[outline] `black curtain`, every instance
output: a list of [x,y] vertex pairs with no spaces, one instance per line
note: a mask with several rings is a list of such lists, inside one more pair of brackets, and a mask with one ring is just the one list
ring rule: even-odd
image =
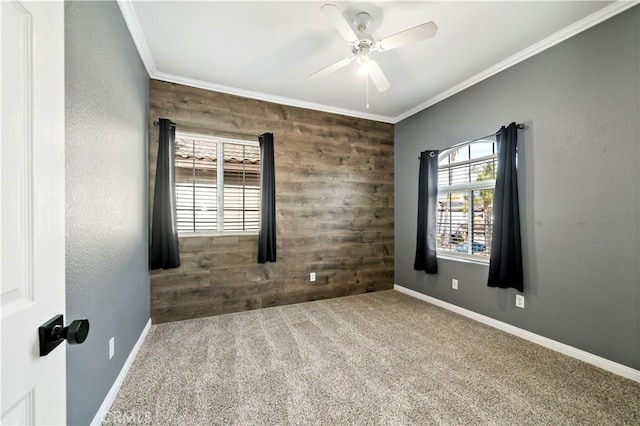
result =
[[502,127],[496,134],[498,164],[494,197],[494,225],[492,237],[488,287],[513,288],[523,292],[523,277],[518,190],[517,175],[517,141],[518,135],[517,126],[515,122],[506,127]]
[[428,274],[437,274],[436,231],[437,196],[438,184],[438,161],[439,151],[423,151],[420,156],[417,233],[416,252],[414,264],[414,270],[423,270]]
[[169,120],[161,118],[159,122],[159,139],[152,219],[150,262],[151,269],[161,268],[166,269],[179,267],[180,263],[176,222],[175,177],[175,165],[174,161],[175,145],[175,124]]
[[275,182],[274,145],[272,133],[265,133],[259,137],[260,148],[261,178],[261,211],[260,228],[258,242],[258,263],[275,262],[277,257],[276,252],[276,241]]

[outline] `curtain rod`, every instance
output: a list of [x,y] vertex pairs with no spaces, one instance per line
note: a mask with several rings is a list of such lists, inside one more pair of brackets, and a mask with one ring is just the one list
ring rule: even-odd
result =
[[[209,133],[213,132],[218,134],[215,136],[232,136],[246,138],[256,139],[260,136],[247,133],[236,132],[232,131],[190,126],[189,126],[173,123],[176,128],[184,129],[186,132],[190,131],[198,133]],[[160,122],[156,120],[152,122],[154,127],[158,127]]]
[[[449,151],[461,146],[480,140],[490,137],[495,136],[500,132],[498,131],[499,132],[492,133],[488,135],[480,137],[467,141],[459,143],[448,148],[442,151],[443,152]],[[524,123],[516,123],[516,128],[521,130],[526,128]],[[417,158],[420,159],[420,157]]]

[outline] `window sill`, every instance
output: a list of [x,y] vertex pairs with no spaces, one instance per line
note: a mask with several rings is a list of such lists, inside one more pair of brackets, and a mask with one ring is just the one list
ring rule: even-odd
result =
[[440,259],[459,262],[463,263],[479,265],[485,266],[489,266],[489,260],[483,260],[471,257],[471,256],[454,255],[442,254],[438,253],[436,258]]
[[187,238],[208,237],[222,237],[245,236],[258,236],[258,232],[250,231],[238,231],[234,232],[208,232],[186,233],[178,233],[178,238]]

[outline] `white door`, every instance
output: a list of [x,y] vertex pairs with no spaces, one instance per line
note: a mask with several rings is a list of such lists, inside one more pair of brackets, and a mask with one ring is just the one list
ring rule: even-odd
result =
[[62,2],[2,1],[1,6],[1,151],[0,158],[1,186],[0,263],[1,313],[1,408],[2,424],[64,424],[66,420],[66,345],[62,344],[44,358],[39,356],[38,327],[55,315],[65,312],[64,153],[64,7]]

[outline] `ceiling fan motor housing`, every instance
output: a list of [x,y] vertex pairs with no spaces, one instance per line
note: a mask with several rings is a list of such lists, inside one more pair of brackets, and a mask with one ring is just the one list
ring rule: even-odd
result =
[[366,29],[370,25],[372,18],[370,14],[364,11],[355,15],[352,21],[359,33],[359,38],[352,46],[352,52],[356,58],[356,62],[363,65],[369,61],[369,51],[374,48],[374,38],[369,34],[365,33]]

